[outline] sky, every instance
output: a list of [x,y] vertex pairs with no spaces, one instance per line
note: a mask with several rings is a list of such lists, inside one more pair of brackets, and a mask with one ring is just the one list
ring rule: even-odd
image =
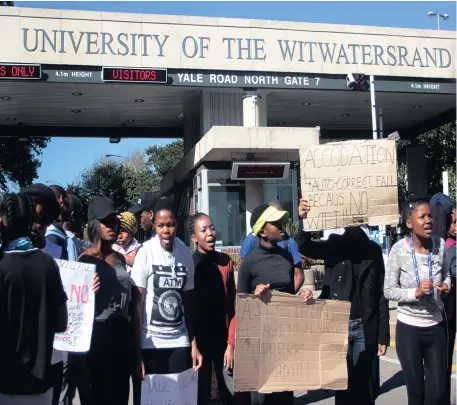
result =
[[[440,29],[445,30],[456,30],[456,5],[454,1],[445,2],[441,1],[381,2],[370,1],[360,2],[211,2],[137,2],[133,1],[115,2],[110,1],[102,2],[64,2],[60,1],[48,2],[15,1],[16,7],[26,7],[117,12],[199,16],[208,17],[224,17],[338,24],[378,26],[426,29],[437,29],[437,20],[426,15],[430,11],[449,14],[449,20],[440,22]],[[78,180],[80,173],[86,168],[90,167],[94,161],[106,154],[126,155],[139,149],[143,150],[153,144],[166,144],[170,140],[156,139],[126,139],[117,144],[110,144],[108,139],[53,138],[41,155],[42,165],[38,172],[39,176],[38,181],[45,183],[59,183],[64,186]],[[79,156],[73,160],[71,156]]]

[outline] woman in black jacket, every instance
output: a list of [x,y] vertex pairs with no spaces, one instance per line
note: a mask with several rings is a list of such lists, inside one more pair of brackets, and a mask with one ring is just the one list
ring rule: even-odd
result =
[[[315,241],[311,240],[310,234],[303,231],[302,226],[303,221],[299,221],[301,230],[297,243],[301,254],[309,258],[324,260],[325,268],[323,287],[320,299],[331,299],[351,302],[349,329],[348,364],[348,389],[344,391],[337,391],[335,397],[335,405],[367,405],[374,404],[380,390],[379,357],[385,354],[390,342],[388,302],[383,295],[385,268],[381,249],[376,243],[372,242],[360,227],[346,228],[344,235],[331,235],[327,241]],[[310,211],[306,201],[301,200],[299,208],[299,217],[304,217]],[[308,292],[304,291],[305,299],[310,296]]]

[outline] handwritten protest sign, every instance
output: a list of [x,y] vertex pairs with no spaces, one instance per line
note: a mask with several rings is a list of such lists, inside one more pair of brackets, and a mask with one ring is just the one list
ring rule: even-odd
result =
[[150,375],[146,375],[142,383],[141,392],[141,405],[197,405],[198,375],[192,368],[179,374]]
[[320,230],[365,224],[374,225],[381,225],[398,224],[398,218],[397,162],[395,141],[386,139],[380,140],[366,140],[332,143],[316,146],[304,146],[300,148],[301,180],[302,198],[308,201],[311,210],[304,222],[304,230]]
[[300,297],[273,291],[270,302],[266,303],[252,295],[242,294],[237,296],[236,306],[237,310],[234,379],[235,391],[256,391],[264,393],[288,391],[323,389],[341,390],[347,388],[347,365],[346,361],[350,302],[320,300],[307,303]]
[[67,304],[68,314],[68,326],[66,332],[56,334],[54,341],[54,348],[58,350],[73,352],[85,352],[89,350],[90,346],[94,315],[94,294],[92,290],[92,283],[96,265],[55,259],[58,264],[63,285],[68,298]]

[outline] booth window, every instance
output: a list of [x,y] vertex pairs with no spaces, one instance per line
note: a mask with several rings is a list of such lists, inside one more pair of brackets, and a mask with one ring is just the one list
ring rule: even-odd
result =
[[230,170],[208,170],[208,177],[209,214],[214,222],[217,230],[217,240],[224,246],[240,246],[246,235],[246,201],[245,186],[244,182],[230,181]]
[[296,207],[298,204],[296,181],[296,172],[290,169],[288,179],[280,179],[264,180],[263,188],[264,196],[264,203],[268,203],[273,200],[279,200],[284,210],[288,211],[291,218],[297,220]]

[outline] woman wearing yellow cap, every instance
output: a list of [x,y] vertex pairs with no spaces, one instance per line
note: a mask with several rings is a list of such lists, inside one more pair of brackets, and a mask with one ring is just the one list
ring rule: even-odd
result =
[[136,253],[140,245],[134,236],[137,232],[137,222],[135,217],[136,216],[129,212],[124,212],[120,214],[121,224],[120,230],[117,241],[117,244],[113,244],[113,250],[114,250],[124,255],[126,261],[127,267],[127,271],[130,275],[132,268],[135,259]]
[[[253,210],[251,218],[254,224],[253,229],[253,235],[260,238],[260,245],[254,248],[242,262],[239,271],[238,278],[237,293],[246,293],[261,296],[270,289],[291,294],[296,294],[294,278],[295,274],[294,261],[291,253],[277,244],[284,239],[283,223],[289,213],[281,211],[274,207],[266,205],[260,205]],[[264,404],[275,405],[292,405],[294,400],[293,392],[278,392],[270,394],[263,394],[251,391],[251,405],[260,405]]]

